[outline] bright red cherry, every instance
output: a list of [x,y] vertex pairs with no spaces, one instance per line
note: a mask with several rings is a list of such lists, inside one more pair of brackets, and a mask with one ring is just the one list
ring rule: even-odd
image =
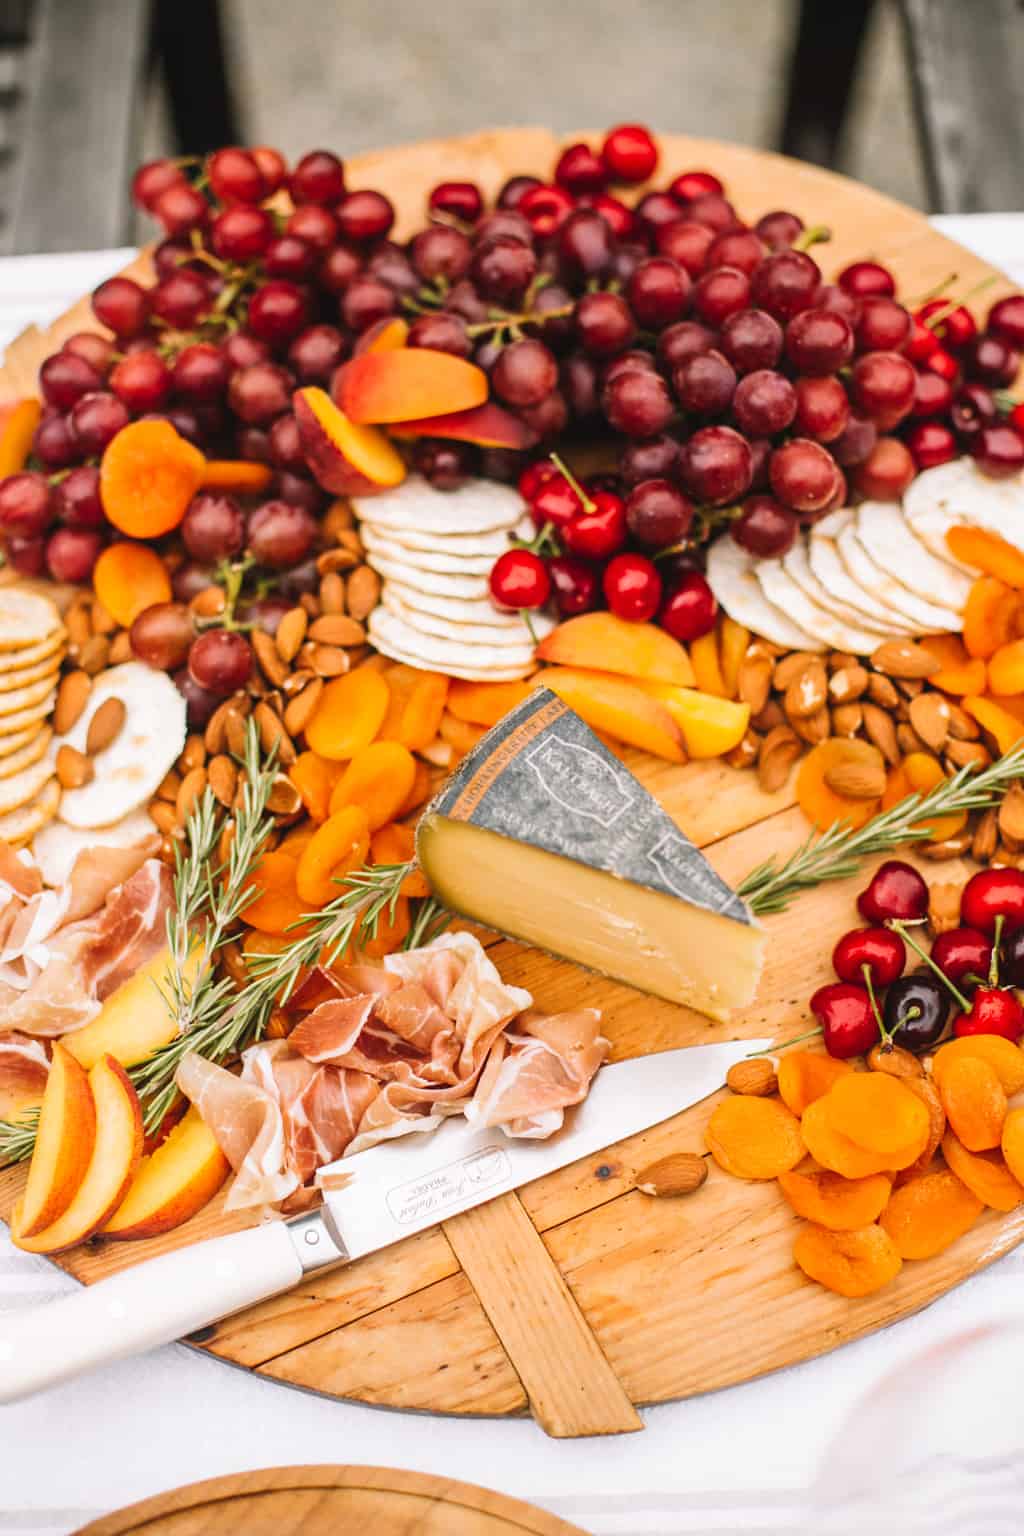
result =
[[883,863],[875,873],[867,887],[857,898],[857,910],[872,924],[881,924],[891,919],[912,920],[923,918],[928,910],[928,887],[922,876],[914,867],[903,861],[890,860]]
[[844,1059],[865,1053],[878,1041],[880,1034],[877,1020],[867,990],[863,987],[845,981],[821,986],[811,997],[809,1007],[821,1026],[826,1050],[835,1057]]
[[964,346],[977,335],[977,325],[969,310],[961,304],[951,309],[947,299],[938,297],[928,301],[915,312],[915,319],[923,325],[932,322],[928,327],[945,347],[956,350]]
[[992,940],[984,934],[972,928],[964,926],[944,932],[936,937],[931,947],[931,958],[943,973],[956,984],[971,975],[983,979],[988,975],[992,952]]
[[659,615],[658,624],[680,642],[687,643],[709,632],[714,627],[718,609],[717,601],[705,577],[699,571],[687,571],[672,587]]
[[722,182],[711,172],[696,170],[682,173],[673,180],[668,189],[671,197],[681,204],[691,203],[701,197],[714,194],[721,195],[724,190]]
[[608,171],[600,155],[583,142],[578,142],[568,146],[562,153],[555,166],[554,181],[573,197],[603,192],[608,178]]
[[582,505],[576,491],[566,478],[559,471],[552,471],[531,500],[531,517],[539,530],[550,523],[558,530],[563,530],[565,526],[581,513]]
[[899,935],[885,928],[873,927],[851,931],[841,937],[834,949],[832,959],[833,967],[842,981],[863,984],[866,968],[870,974],[873,985],[877,987],[888,987],[903,971],[906,959],[905,944]]
[[527,503],[532,503],[541,490],[559,473],[553,464],[548,460],[537,460],[527,466],[520,474],[517,483],[520,494]]
[[605,138],[600,155],[608,173],[614,180],[630,183],[642,183],[653,175],[658,163],[658,149],[648,129],[638,124],[625,124],[612,128]]
[[490,588],[493,599],[501,607],[511,609],[533,609],[542,606],[548,599],[551,589],[551,580],[544,561],[532,551],[523,549],[512,549],[500,556],[492,568],[490,575]]
[[994,934],[997,917],[1003,917],[1002,932],[1008,934],[1024,926],[1024,872],[1009,868],[990,868],[973,875],[965,886],[961,895],[961,918],[965,925],[987,935]]
[[604,571],[603,590],[612,612],[621,618],[635,622],[645,622],[651,619],[658,610],[662,594],[661,578],[653,562],[643,556],[628,553],[615,556]]
[[626,542],[627,531],[626,508],[624,500],[612,492],[598,491],[591,498],[593,505],[562,528],[562,542],[572,554],[591,559],[606,559],[618,553]]
[[840,288],[851,296],[862,299],[871,296],[894,297],[896,289],[895,281],[888,269],[875,262],[869,261],[859,261],[849,265],[840,273],[837,281]]
[[1024,1031],[1024,1009],[1015,994],[1011,991],[986,986],[980,987],[975,991],[970,1010],[956,1019],[953,1026],[955,1035],[959,1037],[982,1034],[1000,1035],[1016,1042]]
[[517,206],[517,210],[527,219],[535,235],[545,237],[554,233],[574,210],[575,204],[574,198],[560,186],[539,185],[526,191]]

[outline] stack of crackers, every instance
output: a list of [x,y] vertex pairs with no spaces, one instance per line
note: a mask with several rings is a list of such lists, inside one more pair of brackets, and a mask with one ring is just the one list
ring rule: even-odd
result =
[[0,838],[17,847],[26,843],[57,813],[61,792],[55,773],[51,719],[61,666],[66,653],[67,633],[55,604],[47,597],[15,587],[0,588]]

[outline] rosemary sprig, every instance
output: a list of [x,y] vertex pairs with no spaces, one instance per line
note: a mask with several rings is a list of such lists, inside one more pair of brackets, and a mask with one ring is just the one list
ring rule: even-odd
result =
[[772,858],[754,869],[741,883],[737,892],[759,916],[785,909],[802,890],[855,874],[864,857],[893,850],[903,843],[928,840],[932,834],[928,824],[934,817],[987,808],[997,802],[1010,782],[1024,775],[1024,745],[1014,748],[980,773],[968,765],[924,795],[912,794],[887,811],[872,818],[861,829],[853,830],[846,821],[837,821],[819,837],[811,837],[781,865]]
[[27,1111],[16,1121],[0,1121],[0,1167],[27,1159],[31,1154],[34,1147],[38,1124],[38,1110]]

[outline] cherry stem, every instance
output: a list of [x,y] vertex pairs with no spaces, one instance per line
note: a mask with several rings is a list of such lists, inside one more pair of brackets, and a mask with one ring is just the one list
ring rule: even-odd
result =
[[950,299],[943,308],[930,315],[922,322],[926,327],[934,332],[956,309],[964,307],[969,300],[990,286],[997,280],[993,275],[975,284],[963,297]]
[[533,324],[541,326],[551,320],[567,317],[573,313],[574,305],[570,304],[545,311],[501,314],[498,318],[472,324],[466,327],[466,332],[469,337],[473,338],[506,328],[513,328]]
[[823,1032],[820,1025],[813,1029],[798,1036],[783,1042],[775,1043],[759,1051],[749,1053],[745,1059],[755,1059],[762,1056],[775,1054],[792,1046],[820,1036]]
[[596,510],[596,505],[586,492],[560,456],[553,451],[549,456],[550,460],[567,481],[585,509],[588,513]]
[[999,962],[999,951],[1005,918],[1004,913],[996,914],[994,929],[993,942],[990,959],[988,977],[988,985],[995,988],[998,984]]
[[890,919],[885,926],[896,932],[940,979],[965,1013],[970,1013],[971,1004],[950,979],[911,935],[907,924],[901,919]]
[[943,294],[949,287],[959,279],[959,273],[953,272],[932,287],[921,294],[907,300],[907,305],[916,308]]
[[531,610],[524,608],[519,608],[519,617],[526,627],[530,635],[532,642],[535,648],[539,643],[538,639],[531,620]]
[[871,966],[869,962],[862,962],[861,971],[864,980],[864,985],[868,995],[871,1008],[882,1042],[891,1046],[893,1043],[891,1035],[886,1031],[878,1005],[877,998],[875,993]]
[[832,231],[827,225],[817,225],[804,229],[793,243],[792,248],[797,251],[805,252],[816,244],[828,242],[832,239]]

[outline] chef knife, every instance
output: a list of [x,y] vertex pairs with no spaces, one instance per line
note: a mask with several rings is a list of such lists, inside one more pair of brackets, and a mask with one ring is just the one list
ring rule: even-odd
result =
[[308,1273],[355,1260],[592,1154],[681,1112],[720,1088],[730,1065],[771,1044],[765,1040],[747,1040],[677,1049],[606,1066],[596,1076],[586,1100],[567,1112],[564,1127],[547,1140],[508,1139],[499,1128],[476,1129],[462,1117],[451,1117],[434,1132],[405,1135],[329,1165],[319,1171],[323,1207],[285,1221],[276,1220],[179,1249],[141,1263],[53,1303],[5,1317],[0,1326],[0,1402],[11,1402],[103,1364],[174,1340],[293,1287]]

